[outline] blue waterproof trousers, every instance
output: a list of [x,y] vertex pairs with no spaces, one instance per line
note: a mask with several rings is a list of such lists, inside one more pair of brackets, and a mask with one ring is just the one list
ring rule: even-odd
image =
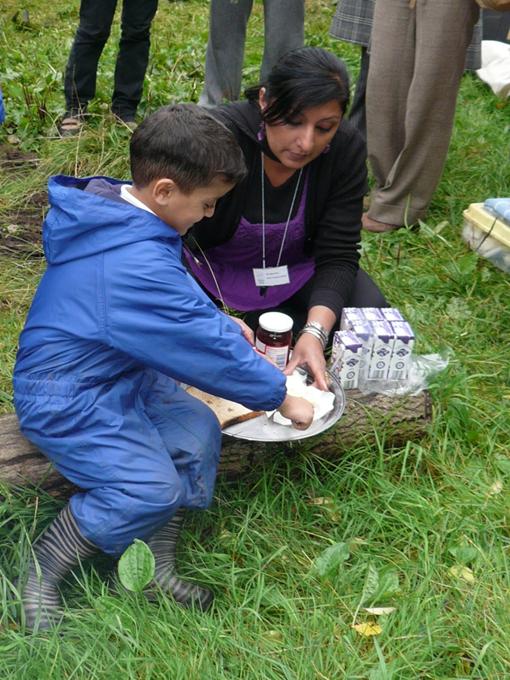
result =
[[82,534],[104,552],[113,555],[120,554],[135,538],[146,539],[171,518],[179,507],[205,508],[211,503],[221,445],[221,431],[216,417],[208,407],[189,395],[170,378],[151,369],[128,374],[109,385],[101,385],[79,390],[76,384],[21,380],[15,381],[15,401],[22,431],[54,464],[60,473],[83,490],[72,497],[70,503],[72,513]]

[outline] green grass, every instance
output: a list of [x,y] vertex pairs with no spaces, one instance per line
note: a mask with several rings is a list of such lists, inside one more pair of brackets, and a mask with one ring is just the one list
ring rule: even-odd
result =
[[[14,581],[25,563],[30,543],[54,516],[60,503],[42,494],[8,492],[0,503],[0,677],[8,679],[111,678],[210,680],[280,680],[510,678],[509,526],[510,474],[509,277],[467,249],[460,237],[462,209],[491,195],[508,194],[510,176],[508,160],[509,104],[498,101],[482,83],[468,74],[462,82],[449,157],[427,219],[418,232],[401,231],[387,236],[363,235],[363,262],[393,303],[404,311],[417,331],[419,353],[449,352],[451,364],[431,384],[435,416],[426,439],[387,450],[376,444],[357,447],[334,463],[321,459],[320,445],[297,448],[291,458],[276,449],[263,468],[232,484],[219,480],[213,508],[190,518],[181,553],[182,572],[212,586],[218,595],[212,613],[202,615],[181,610],[165,599],[152,605],[139,596],[116,591],[110,559],[98,557],[67,583],[65,625],[48,635],[26,635],[16,621],[17,595]],[[76,23],[78,3],[29,3],[30,26],[11,21],[20,3],[4,0],[0,13],[0,69],[10,124],[0,132],[0,144],[16,134],[22,151],[36,154],[39,165],[14,172],[0,169],[0,226],[44,187],[50,173],[127,175],[127,131],[114,125],[107,114],[114,64],[117,27],[102,60],[91,124],[80,139],[55,140],[54,125],[63,109],[61,76]],[[152,55],[141,114],[171,100],[197,100],[203,78],[208,2],[196,0],[162,2],[154,26]],[[10,380],[18,336],[44,263],[29,255],[0,258],[0,412],[12,412]],[[327,0],[308,1],[307,42],[327,47],[344,57],[355,74],[358,49],[329,39],[328,29],[334,6]],[[256,2],[247,44],[245,83],[255,81],[262,43],[262,11]],[[381,634],[364,638],[351,625],[377,620],[363,609],[371,605],[395,607],[393,612],[378,618]],[[321,577],[315,563],[327,548],[339,544],[347,558]]]

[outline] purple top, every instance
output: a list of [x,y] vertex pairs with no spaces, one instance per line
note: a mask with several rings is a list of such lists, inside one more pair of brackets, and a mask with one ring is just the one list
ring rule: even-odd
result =
[[[260,288],[255,285],[253,268],[262,268],[262,224],[252,224],[242,217],[233,237],[227,242],[221,245],[207,250],[206,255],[218,283],[216,285],[208,265],[200,252],[194,254],[197,260],[185,249],[185,255],[189,266],[196,278],[209,293],[216,298],[222,298],[227,306],[237,311],[248,311],[275,308],[298,291],[315,274],[315,263],[313,258],[304,256],[305,226],[305,210],[308,187],[308,174],[306,174],[299,206],[295,215],[289,223],[281,258],[280,265],[288,265],[289,283],[275,286],[269,286],[263,296]],[[286,222],[265,224],[266,267],[276,266]]]

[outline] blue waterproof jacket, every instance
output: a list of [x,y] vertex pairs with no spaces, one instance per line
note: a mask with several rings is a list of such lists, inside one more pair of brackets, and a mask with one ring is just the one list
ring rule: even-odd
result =
[[119,554],[136,538],[147,539],[180,508],[206,508],[211,502],[220,450],[219,423],[206,406],[183,391],[174,380],[182,381],[257,410],[278,408],[285,396],[285,378],[282,372],[255,353],[234,321],[218,310],[188,274],[181,261],[181,238],[177,232],[151,213],[121,200],[119,181],[106,178],[78,179],[60,176],[49,180],[50,209],[43,227],[44,247],[48,265],[35,295],[20,341],[14,376],[15,405],[22,431],[54,464],[60,472],[81,489],[69,502],[78,530],[97,547],[110,554]]
[[[257,355],[243,337],[237,324],[217,309],[189,275],[181,261],[181,239],[179,234],[156,216],[120,199],[120,181],[107,178],[76,178],[58,175],[49,180],[49,199],[51,206],[43,226],[44,251],[49,265],[37,289],[20,341],[14,376],[14,393],[70,396],[86,389],[91,397],[106,390],[137,390],[137,373],[149,366],[173,378],[217,395],[237,401],[252,409],[273,409],[281,404],[285,396],[285,377],[279,370]],[[129,395],[118,394],[118,404],[122,405]],[[123,379],[132,375],[131,384]]]

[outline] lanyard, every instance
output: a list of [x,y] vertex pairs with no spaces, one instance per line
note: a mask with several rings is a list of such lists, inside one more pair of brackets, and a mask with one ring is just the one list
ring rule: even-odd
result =
[[[262,268],[266,269],[265,229],[265,200],[264,177],[264,156],[262,151],[261,153],[261,191],[262,225]],[[286,223],[278,257],[276,264],[276,268],[279,266],[290,220],[297,195],[300,182],[303,170],[301,167],[298,177],[291,204]]]

